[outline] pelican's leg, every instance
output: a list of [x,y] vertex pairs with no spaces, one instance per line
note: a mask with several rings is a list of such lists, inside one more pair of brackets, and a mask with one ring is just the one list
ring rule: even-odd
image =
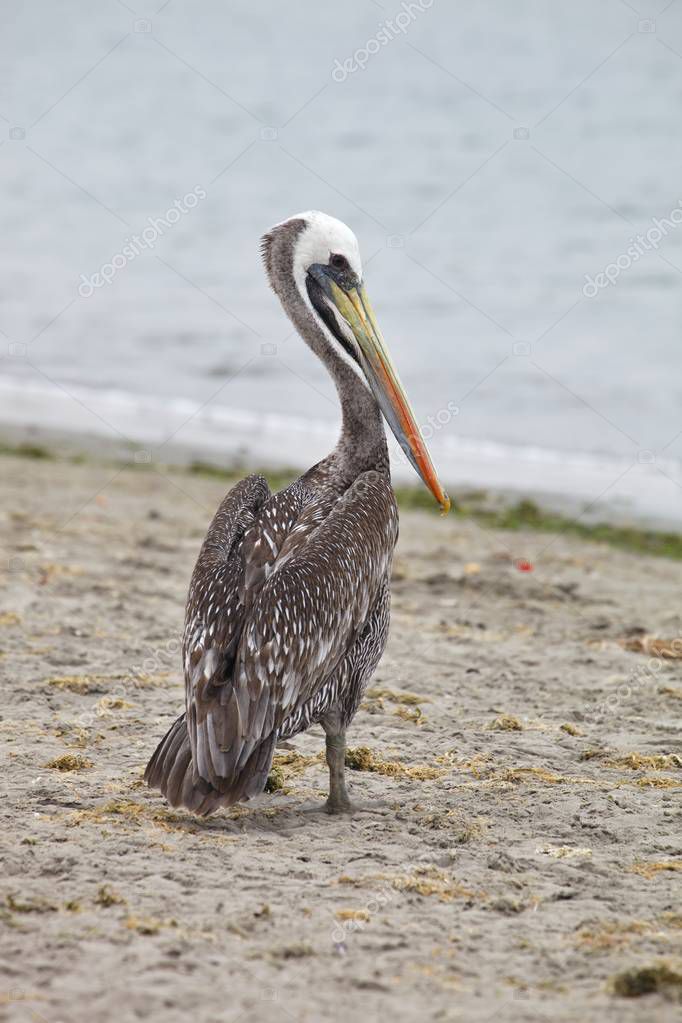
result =
[[345,781],[345,763],[346,741],[345,728],[341,725],[339,712],[332,712],[323,719],[322,723],[326,736],[326,758],[330,776],[329,795],[325,807],[328,813],[332,814],[350,812],[351,804]]
[[327,811],[331,814],[347,812],[351,811],[351,802],[346,788],[345,777],[345,756],[346,744],[345,731],[335,735],[326,734],[326,758],[330,775],[330,783],[329,794],[326,804]]

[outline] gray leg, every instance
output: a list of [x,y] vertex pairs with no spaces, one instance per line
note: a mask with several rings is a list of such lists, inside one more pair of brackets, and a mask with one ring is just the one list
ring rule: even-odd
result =
[[328,813],[332,814],[350,812],[351,804],[345,782],[345,758],[346,744],[345,729],[340,722],[340,717],[338,713],[330,713],[321,722],[326,734],[326,758],[329,769],[330,779],[329,795],[325,807]]
[[335,735],[326,734],[326,758],[330,774],[330,788],[326,806],[327,812],[333,814],[351,811],[351,804],[345,782],[345,753],[346,745],[345,732]]

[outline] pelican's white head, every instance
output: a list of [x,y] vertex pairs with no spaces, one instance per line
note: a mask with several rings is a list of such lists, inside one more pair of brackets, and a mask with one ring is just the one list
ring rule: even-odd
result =
[[289,219],[303,221],[306,226],[298,238],[294,254],[294,274],[299,287],[310,267],[316,264],[336,266],[340,269],[350,268],[358,280],[362,281],[362,265],[358,241],[351,229],[340,220],[319,211],[307,211]]

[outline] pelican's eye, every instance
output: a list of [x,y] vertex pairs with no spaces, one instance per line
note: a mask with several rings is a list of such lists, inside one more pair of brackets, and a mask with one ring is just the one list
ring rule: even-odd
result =
[[330,255],[329,266],[336,270],[343,271],[349,270],[350,266],[346,257],[338,253],[334,253]]

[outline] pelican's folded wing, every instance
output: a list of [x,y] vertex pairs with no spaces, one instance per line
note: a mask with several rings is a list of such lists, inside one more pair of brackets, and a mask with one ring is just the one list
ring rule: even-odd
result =
[[211,780],[211,773],[206,763],[199,766],[206,759],[201,750],[207,746],[200,734],[206,725],[207,709],[214,701],[217,693],[231,676],[235,656],[244,622],[243,590],[244,564],[241,552],[244,536],[257,520],[257,514],[271,495],[265,478],[253,475],[237,483],[222,501],[210,525],[193,572],[187,602],[183,643],[183,654],[186,690],[187,726],[195,771],[206,780]]
[[[245,622],[235,660],[229,736],[224,751],[227,761],[238,770],[244,767],[261,742],[276,731],[283,721],[311,698],[344,657],[365,624],[390,567],[398,529],[397,509],[389,480],[382,474],[371,472],[361,475],[310,533],[303,528],[309,509],[284,545],[270,575],[258,593]],[[305,541],[298,545],[293,542],[296,531],[301,531]]]
[[223,751],[232,744],[238,731],[238,708],[233,685],[235,660],[245,622],[256,597],[264,584],[282,546],[299,519],[306,497],[305,490],[297,483],[272,497],[263,476],[251,476],[237,484],[224,498],[209,528],[193,573],[187,603],[183,649],[186,690],[186,717],[195,783],[201,778],[220,790],[231,777],[230,764]]

